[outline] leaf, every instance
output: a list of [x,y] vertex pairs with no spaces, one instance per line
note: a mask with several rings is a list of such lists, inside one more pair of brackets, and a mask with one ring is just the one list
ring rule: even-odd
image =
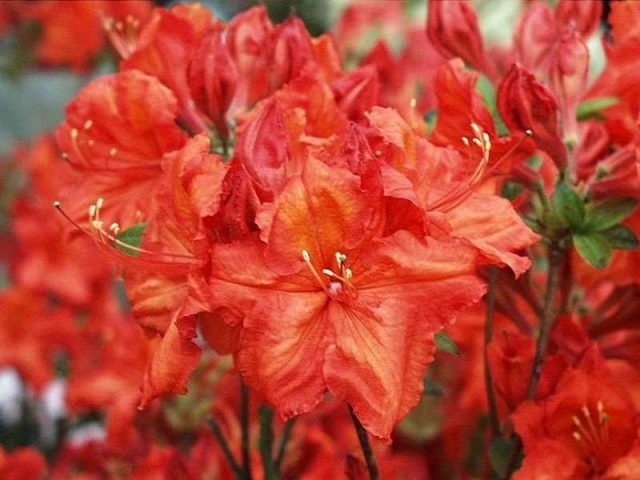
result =
[[478,79],[476,86],[476,89],[481,96],[485,104],[489,110],[495,123],[497,132],[499,136],[504,136],[509,134],[509,131],[505,125],[498,111],[496,104],[496,99],[497,99],[495,86],[493,84],[486,76],[481,74]]
[[585,216],[585,208],[582,198],[566,183],[562,182],[557,186],[553,195],[552,202],[556,215],[561,222],[572,229],[578,229],[583,223]]
[[617,225],[602,232],[602,233],[612,248],[624,250],[634,250],[640,245],[639,241],[635,233],[629,228],[623,225]]
[[[143,224],[137,224],[119,233],[116,238],[121,242],[132,247],[139,247],[141,242],[142,236],[148,224],[141,223]],[[129,248],[117,242],[114,246],[123,252],[133,256],[135,256],[139,253],[135,250]]]
[[489,457],[491,465],[495,472],[498,474],[499,478],[505,478],[511,457],[515,446],[513,441],[509,439],[498,437],[491,442],[489,453]]
[[437,349],[456,355],[460,355],[460,352],[459,348],[456,344],[447,334],[443,332],[438,332],[434,337]]
[[636,199],[632,198],[617,198],[613,199],[609,199],[587,206],[584,224],[584,229],[588,231],[596,231],[600,232],[608,229],[618,224],[630,215],[634,210],[638,203]]
[[577,234],[573,235],[573,241],[577,251],[579,254],[587,263],[596,268],[605,268],[610,262],[612,253],[610,244],[602,233],[592,232],[593,233]]
[[599,119],[603,118],[601,112],[609,107],[614,106],[620,103],[620,99],[613,96],[604,96],[585,101],[578,105],[576,113],[577,119],[581,121],[587,120],[592,118]]

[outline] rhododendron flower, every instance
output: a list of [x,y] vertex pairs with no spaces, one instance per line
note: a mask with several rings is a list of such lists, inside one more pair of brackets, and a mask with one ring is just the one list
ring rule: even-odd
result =
[[[367,429],[379,437],[388,438],[393,426],[419,399],[425,367],[434,354],[433,334],[452,320],[456,311],[478,300],[484,291],[483,283],[475,276],[475,251],[459,242],[417,238],[408,232],[398,231],[384,238],[375,238],[381,213],[380,199],[361,190],[360,178],[348,171],[309,158],[300,175],[292,176],[276,201],[257,214],[265,244],[254,240],[212,247],[210,284],[214,303],[239,312],[244,316],[238,367],[249,385],[261,391],[285,418],[309,411],[321,400],[327,390],[350,404]],[[238,269],[240,261],[246,269]]]
[[578,366],[567,371],[559,381],[554,392],[545,399],[538,402],[524,402],[512,416],[516,430],[522,437],[525,450],[525,456],[522,468],[514,475],[515,479],[533,479],[551,475],[559,479],[590,478],[614,479],[619,478],[631,478],[635,461],[638,432],[636,409],[624,387],[611,378],[595,352],[589,351]]

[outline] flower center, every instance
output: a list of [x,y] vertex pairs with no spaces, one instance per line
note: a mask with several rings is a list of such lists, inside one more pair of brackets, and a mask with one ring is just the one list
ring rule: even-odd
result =
[[327,277],[329,281],[320,274],[311,261],[311,257],[307,250],[302,250],[302,257],[314,277],[324,291],[331,297],[337,299],[354,298],[356,294],[356,289],[352,282],[353,276],[352,270],[346,266],[347,260],[347,256],[340,252],[335,252],[335,259],[337,266],[337,273],[333,270],[329,268],[322,268],[321,273]]
[[572,421],[574,425],[574,429],[572,435],[582,453],[588,458],[593,468],[597,471],[604,471],[608,465],[606,451],[609,440],[609,425],[610,417],[605,410],[602,401],[598,401],[596,405],[596,415],[592,414],[591,410],[584,404],[577,414],[572,416]]

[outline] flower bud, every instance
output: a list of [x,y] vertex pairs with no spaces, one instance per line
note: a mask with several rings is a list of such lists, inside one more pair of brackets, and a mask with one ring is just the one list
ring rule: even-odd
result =
[[482,38],[479,27],[476,13],[467,0],[430,0],[427,24],[427,35],[437,50],[447,58],[460,57],[467,63],[483,71],[486,64]]
[[553,92],[537,80],[533,74],[514,64],[502,81],[498,89],[497,104],[500,113],[507,127],[513,130],[525,131],[532,130],[534,140],[539,148],[549,154],[559,168],[565,168],[567,161],[567,152],[559,133],[558,104]]
[[554,89],[561,102],[561,111],[563,122],[564,137],[566,141],[577,142],[577,130],[576,109],[586,89],[588,77],[589,59],[589,52],[587,47],[576,32],[567,32],[558,43],[553,56],[553,60],[550,71],[550,78]]
[[224,139],[228,136],[228,129],[225,116],[235,93],[237,82],[237,73],[234,65],[222,40],[221,31],[212,31],[203,37],[194,52],[188,67],[188,82],[192,97],[199,110],[207,116],[214,125],[220,137]]
[[604,3],[599,0],[560,0],[556,8],[556,18],[558,26],[561,30],[568,30],[577,32],[582,38],[586,38],[595,32],[598,26],[602,13],[602,4]]

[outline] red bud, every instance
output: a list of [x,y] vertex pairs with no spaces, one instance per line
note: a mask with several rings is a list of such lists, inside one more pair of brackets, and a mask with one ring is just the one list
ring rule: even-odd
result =
[[588,77],[589,59],[589,52],[587,47],[576,32],[568,33],[559,41],[555,50],[550,72],[550,76],[553,87],[561,102],[564,135],[566,139],[577,140],[577,130],[576,109],[586,89]]
[[553,92],[537,80],[533,74],[514,64],[502,81],[498,90],[497,106],[505,123],[510,129],[523,131],[532,130],[534,140],[539,148],[549,154],[559,168],[565,168],[567,161],[567,155],[566,148],[559,133],[558,104]]
[[439,52],[447,58],[460,57],[468,64],[484,71],[486,64],[482,38],[479,27],[476,13],[467,0],[430,0],[427,24],[427,34],[432,43]]
[[188,74],[188,81],[193,99],[200,111],[204,113],[215,126],[220,136],[224,139],[229,134],[225,116],[235,93],[237,81],[237,71],[222,40],[221,31],[212,31],[203,37],[194,52],[189,65]]
[[583,38],[588,37],[596,31],[602,14],[602,0],[560,0],[556,8],[556,16],[558,27],[562,30],[569,30],[577,32]]

